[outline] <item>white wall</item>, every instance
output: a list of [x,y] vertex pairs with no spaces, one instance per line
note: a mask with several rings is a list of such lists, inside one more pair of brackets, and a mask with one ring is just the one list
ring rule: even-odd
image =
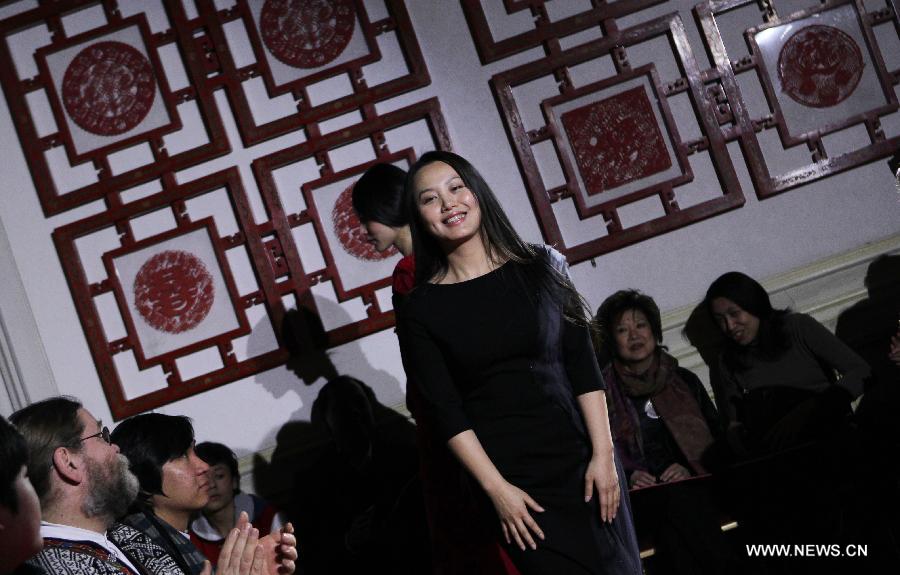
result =
[[[721,273],[737,268],[759,278],[769,278],[900,232],[900,198],[885,160],[758,202],[738,150],[731,148],[747,203],[737,210],[574,266],[574,281],[594,308],[614,290],[634,286],[654,296],[664,312],[698,302],[710,282]],[[0,183],[0,219],[9,239],[9,251],[18,270],[39,340],[25,338],[28,321],[8,323],[16,354],[45,354],[50,376],[31,366],[23,374],[33,399],[53,392],[46,379],[52,378],[59,392],[79,396],[93,413],[107,421],[112,421],[50,236],[53,229],[103,209],[100,205],[85,206],[51,218],[43,217],[4,99],[0,105],[0,147],[3,151],[3,177]],[[540,241],[538,227],[488,83],[492,74],[540,56],[536,50],[481,67],[459,4],[449,0],[407,0],[407,5],[432,78],[432,85],[377,106],[379,113],[434,96],[439,98],[455,150],[473,161],[497,192],[516,227],[529,240]],[[283,367],[169,405],[159,411],[193,417],[199,440],[214,439],[233,445],[240,455],[273,447],[276,431],[289,419],[309,419],[309,409],[323,380],[307,388]],[[403,402],[404,379],[394,335],[388,330],[333,350],[333,358],[340,371],[363,379],[374,388],[383,404],[398,406]],[[702,50],[690,10],[695,0],[680,0],[645,12],[660,14],[679,8],[697,54]],[[216,169],[240,162],[246,188],[256,190],[247,164],[263,152],[237,150],[230,157],[214,162]],[[241,147],[221,92],[216,98],[235,148]],[[23,311],[24,305],[3,302],[3,318],[9,317],[8,305]],[[17,289],[8,278],[2,278],[4,292]],[[699,185],[719,186],[714,179]],[[571,4],[576,7],[589,3],[585,0]]]

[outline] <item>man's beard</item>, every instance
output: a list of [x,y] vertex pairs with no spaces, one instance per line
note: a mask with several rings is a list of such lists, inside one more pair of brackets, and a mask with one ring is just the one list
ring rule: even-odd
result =
[[139,489],[139,483],[136,477],[129,469],[128,459],[122,454],[118,454],[112,465],[104,465],[88,458],[86,469],[91,482],[91,489],[82,505],[82,511],[88,517],[105,517],[110,524],[120,517],[124,516],[135,499]]

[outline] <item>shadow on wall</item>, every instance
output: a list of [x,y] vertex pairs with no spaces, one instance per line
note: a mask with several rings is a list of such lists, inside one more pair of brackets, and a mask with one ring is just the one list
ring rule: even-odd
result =
[[875,383],[894,384],[900,383],[900,370],[888,357],[891,337],[897,333],[900,326],[900,255],[885,255],[878,256],[869,266],[864,281],[868,297],[845,310],[839,315],[835,332],[838,337],[867,361],[872,369],[872,377],[867,386],[867,392]]
[[[379,397],[397,398],[398,403],[404,398],[404,390],[400,382],[390,373],[372,366],[358,342],[353,342],[331,349],[327,349],[327,337],[320,316],[328,318],[332,324],[341,325],[350,322],[350,316],[336,303],[317,297],[318,315],[304,308],[288,310],[281,328],[281,338],[290,354],[286,365],[257,374],[254,380],[275,399],[281,399],[292,393],[299,397],[301,405],[288,419],[292,421],[309,421],[311,417],[311,406],[322,385],[342,373],[353,376],[365,382],[374,389]],[[265,329],[255,329],[248,343],[248,355],[253,356],[272,350],[277,344],[271,329],[267,325]]]
[[[428,573],[428,531],[417,470],[418,466],[414,426],[409,420],[378,402],[371,388],[361,381],[350,376],[336,376],[323,386],[312,406],[310,422],[290,421],[280,429],[271,463],[266,464],[260,457],[255,463],[255,479],[264,496],[285,511],[296,527],[304,574],[343,573],[384,570],[395,573]],[[282,486],[271,491],[263,487],[273,488],[277,482]]]
[[[258,374],[255,380],[277,400],[292,392],[298,395],[303,405],[275,433],[276,448],[269,462],[257,454],[254,460],[254,484],[258,493],[284,511],[297,529],[304,573],[342,573],[382,564],[392,572],[423,573],[429,569],[421,563],[428,548],[427,529],[417,473],[418,465],[414,426],[408,419],[378,401],[372,387],[383,390],[389,397],[399,382],[388,373],[371,366],[356,341],[328,351],[325,331],[319,316],[306,310],[289,310],[280,333],[291,355],[285,367]],[[349,317],[336,303],[316,300],[323,317],[349,321]],[[248,342],[249,353],[263,353],[273,345],[270,331],[268,339]],[[345,368],[356,377],[340,374]]]

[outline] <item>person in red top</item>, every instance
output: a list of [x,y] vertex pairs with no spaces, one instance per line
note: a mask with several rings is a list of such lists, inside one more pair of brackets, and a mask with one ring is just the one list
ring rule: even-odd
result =
[[190,522],[189,531],[191,541],[209,560],[213,566],[217,566],[220,552],[225,542],[225,537],[236,525],[241,513],[246,512],[251,522],[259,531],[259,536],[263,537],[280,529],[285,521],[276,508],[258,496],[241,492],[240,487],[240,477],[236,456],[232,450],[221,443],[203,442],[195,446],[195,454],[208,465],[209,501],[198,516]]
[[[431,535],[434,572],[449,575],[520,575],[505,552],[497,543],[492,532],[478,522],[476,495],[468,476],[435,434],[418,405],[422,402],[417,396],[415,386],[407,385],[407,407],[415,419],[420,460],[420,474]],[[369,168],[353,187],[352,196],[353,207],[375,249],[382,252],[395,248],[403,256],[393,271],[393,306],[396,314],[401,313],[403,299],[415,286],[415,272],[409,218],[404,202],[406,171],[391,164],[379,163]]]

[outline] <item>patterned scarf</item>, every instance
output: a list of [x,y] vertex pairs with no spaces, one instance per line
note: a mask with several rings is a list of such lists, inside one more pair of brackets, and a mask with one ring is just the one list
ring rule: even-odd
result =
[[[693,395],[687,385],[678,375],[676,359],[659,349],[650,367],[643,374],[637,374],[615,359],[612,368],[608,370],[621,387],[621,392],[627,397],[648,397],[680,450],[696,474],[707,473],[701,462],[702,455],[713,442],[712,434]],[[625,443],[635,459],[643,459],[643,452],[638,415],[631,401],[620,397],[613,390],[611,401],[611,421],[614,425],[614,434],[619,441]]]

